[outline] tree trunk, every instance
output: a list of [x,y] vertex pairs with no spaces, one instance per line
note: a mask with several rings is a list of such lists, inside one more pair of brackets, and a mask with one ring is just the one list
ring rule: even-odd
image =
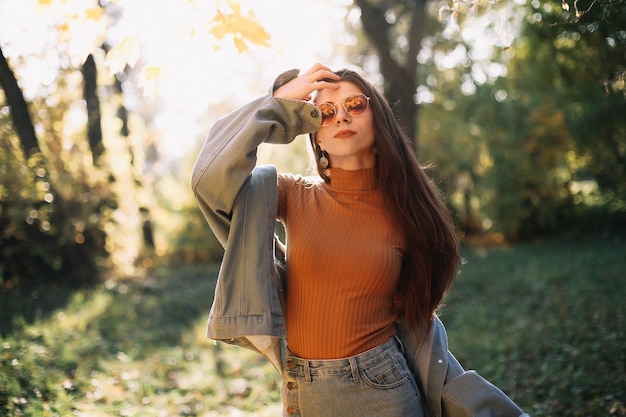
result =
[[[380,70],[385,80],[385,94],[393,105],[397,117],[405,132],[412,141],[416,152],[418,147],[417,133],[418,107],[414,99],[417,86],[417,56],[420,50],[426,10],[426,0],[415,0],[376,2],[365,0],[355,0],[355,4],[361,9],[361,19],[364,32],[379,54],[380,62]],[[396,14],[409,14],[411,23],[408,32],[404,34],[409,42],[408,48],[403,63],[393,58],[392,51],[395,47],[396,39],[389,35],[392,25],[386,21],[386,12],[393,7]]]
[[93,162],[95,166],[99,166],[99,158],[102,154],[104,149],[102,141],[101,115],[99,99],[97,93],[97,70],[95,61],[91,53],[84,63],[82,69],[82,73],[84,81],[84,86],[83,95],[86,102],[88,121],[88,140],[92,154]]
[[[116,93],[120,95],[120,103],[118,107],[117,116],[120,120],[122,124],[120,128],[120,133],[124,138],[128,138],[130,134],[128,118],[129,114],[127,109],[124,104],[123,95],[123,90],[122,83],[116,75],[114,82],[114,89]],[[134,159],[133,155],[130,156]]]
[[4,90],[7,103],[11,108],[14,124],[21,146],[26,158],[41,151],[39,145],[32,120],[29,111],[28,106],[14,74],[0,48],[0,84]]

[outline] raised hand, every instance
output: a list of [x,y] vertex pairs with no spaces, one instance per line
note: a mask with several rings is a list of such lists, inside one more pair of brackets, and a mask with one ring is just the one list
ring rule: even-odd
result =
[[319,63],[315,63],[310,69],[289,81],[280,87],[274,92],[273,96],[279,98],[283,98],[301,100],[310,100],[312,92],[327,88],[335,89],[340,87],[335,83],[323,80],[332,80],[339,81],[340,77],[332,72],[329,68]]

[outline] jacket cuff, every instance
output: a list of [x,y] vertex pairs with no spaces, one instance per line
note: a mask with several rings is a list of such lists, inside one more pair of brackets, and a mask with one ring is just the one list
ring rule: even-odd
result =
[[318,108],[311,103],[300,100],[281,98],[275,98],[274,100],[281,105],[288,114],[293,113],[297,115],[300,121],[297,134],[306,134],[314,132],[320,129],[321,125],[321,114]]

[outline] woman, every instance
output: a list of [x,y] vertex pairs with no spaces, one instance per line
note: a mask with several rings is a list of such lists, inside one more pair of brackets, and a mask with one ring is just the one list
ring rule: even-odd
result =
[[[325,182],[320,183],[295,176],[279,175],[279,219],[285,223],[288,244],[287,265],[287,342],[290,353],[287,364],[295,367],[285,371],[287,405],[300,409],[305,417],[309,409],[314,415],[328,415],[417,416],[422,414],[417,387],[410,383],[401,351],[394,338],[398,315],[393,296],[400,293],[405,297],[403,316],[416,326],[427,329],[434,311],[453,279],[458,258],[456,237],[450,217],[420,167],[388,104],[379,93],[356,72],[345,70],[334,73],[322,66],[315,67],[274,91],[274,98],[301,99],[316,91],[315,103],[322,113],[321,128],[310,136],[317,158],[318,171]],[[370,374],[367,368],[351,369],[349,359],[354,357],[379,372]],[[320,378],[319,387],[314,375],[339,374],[334,378]],[[312,360],[315,368],[306,374],[307,360]],[[368,383],[358,383],[361,379],[369,377]],[[289,390],[290,383],[299,389]]]
[[[226,249],[209,323],[208,337],[252,347],[266,355],[283,375],[284,416],[424,416],[424,410],[419,387],[409,368],[396,334],[396,322],[401,321],[424,340],[433,323],[433,314],[453,281],[459,261],[458,244],[451,217],[414,155],[410,145],[381,94],[357,72],[349,70],[333,71],[318,63],[302,74],[295,70],[279,76],[271,92],[218,121],[212,129],[195,165],[191,183],[202,211]],[[262,142],[287,143],[302,133],[309,133],[321,178],[314,179],[288,174],[276,175],[274,170],[256,166],[256,147]],[[287,242],[286,303],[279,303],[282,287],[268,249],[274,247],[273,231],[269,232],[267,219],[284,222]],[[287,351],[281,343],[286,330]]]

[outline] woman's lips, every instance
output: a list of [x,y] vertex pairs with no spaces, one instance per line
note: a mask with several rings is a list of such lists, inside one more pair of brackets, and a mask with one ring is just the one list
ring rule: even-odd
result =
[[356,134],[357,133],[351,130],[341,130],[334,135],[334,138],[347,138],[352,136]]

